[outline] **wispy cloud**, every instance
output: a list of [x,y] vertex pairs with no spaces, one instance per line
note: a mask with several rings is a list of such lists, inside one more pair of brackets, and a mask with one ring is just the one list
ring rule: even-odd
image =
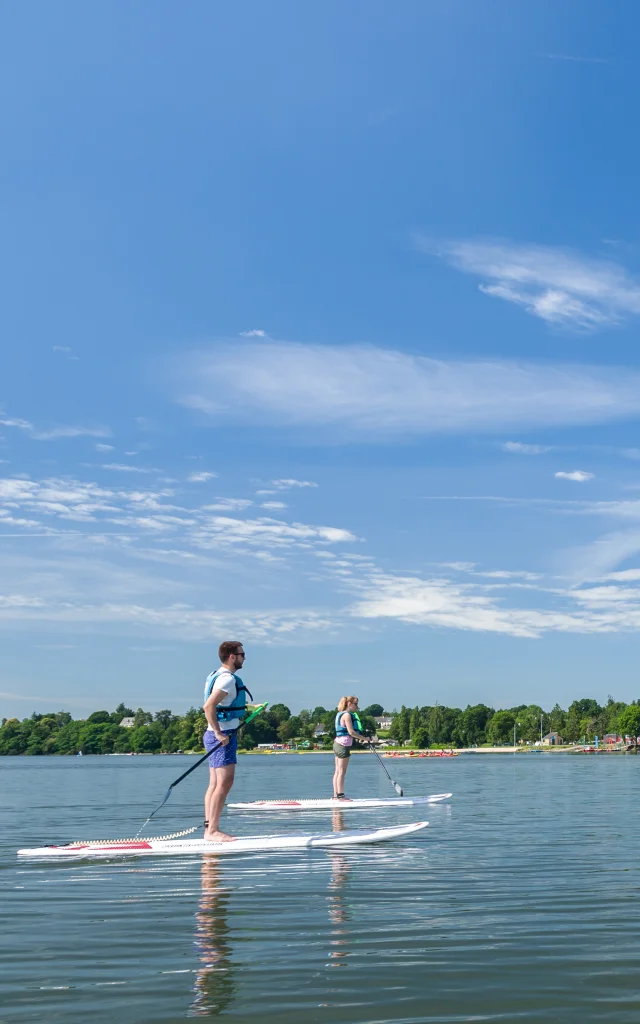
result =
[[241,337],[254,337],[267,338],[267,332],[262,329],[252,329],[250,330],[240,332]]
[[548,53],[543,55],[548,59],[570,62],[599,64],[608,63],[608,60],[604,58],[595,56],[584,56],[565,54]]
[[[348,609],[353,617],[368,620],[395,620],[419,627],[452,629],[467,631],[500,633],[523,638],[538,638],[550,632],[601,633],[636,631],[640,626],[640,588],[608,586],[585,587],[554,591],[552,607],[507,607],[503,597],[496,597],[490,589],[474,584],[462,584],[439,578],[424,579],[374,570],[366,570],[359,578],[346,581],[345,585],[359,594],[359,599]],[[528,584],[528,591],[535,591],[535,586]],[[521,588],[521,583],[510,587]]]
[[278,510],[285,509],[288,507],[285,503],[278,501],[268,501],[261,504],[261,507],[266,509],[273,510]]
[[140,467],[128,464],[112,463],[114,464],[103,464],[101,468],[108,471],[131,473],[147,474],[161,472],[157,468],[145,467]]
[[[323,437],[337,441],[388,435],[497,430],[602,423],[640,415],[640,372],[628,368],[504,361],[447,362],[368,346],[333,347],[290,343],[253,344],[249,342],[233,345],[219,344],[184,361],[182,371],[189,381],[189,391],[180,401],[215,419],[287,427],[323,428]],[[309,486],[310,481],[278,481],[270,487]],[[228,399],[222,409],[217,398],[223,390]]]
[[594,474],[586,471],[578,470],[572,471],[559,471],[554,474],[555,478],[559,479],[563,479],[575,482],[582,483],[586,482],[594,478]]
[[79,357],[73,353],[72,347],[66,346],[54,345],[52,349],[54,353],[58,354],[69,360],[77,361]]
[[204,471],[200,472],[191,473],[188,477],[188,482],[195,483],[204,483],[216,478],[217,478],[217,474],[213,472]]
[[244,499],[217,497],[215,503],[203,506],[203,510],[224,511],[241,511],[252,505],[252,501],[248,499]]
[[551,450],[551,446],[547,446],[508,441],[501,444],[500,446],[503,451],[513,454],[536,455],[543,454]]
[[47,441],[66,438],[85,437],[107,437],[111,436],[111,430],[107,427],[62,426],[58,426],[49,430],[34,430],[32,435],[35,440]]
[[552,325],[584,330],[592,330],[617,324],[626,318],[640,314],[640,283],[619,264],[608,260],[599,260],[569,250],[539,245],[523,245],[506,241],[480,240],[449,240],[438,242],[422,237],[417,240],[423,251],[436,255],[460,271],[485,279],[478,287],[486,294],[523,306],[527,311]]
[[46,430],[38,429],[29,421],[20,418],[10,417],[0,414],[0,426],[22,430],[36,440],[45,441],[86,436],[91,437],[111,437],[111,431],[108,427],[100,426],[96,427],[74,426],[59,426]]
[[298,488],[317,488],[318,484],[312,481],[292,479],[280,479],[271,481],[271,486],[280,491]]

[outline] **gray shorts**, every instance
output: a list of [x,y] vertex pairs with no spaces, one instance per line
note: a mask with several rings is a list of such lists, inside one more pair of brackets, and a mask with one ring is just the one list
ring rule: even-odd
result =
[[340,743],[336,740],[334,740],[333,749],[335,756],[342,759],[351,757],[351,747],[347,747]]

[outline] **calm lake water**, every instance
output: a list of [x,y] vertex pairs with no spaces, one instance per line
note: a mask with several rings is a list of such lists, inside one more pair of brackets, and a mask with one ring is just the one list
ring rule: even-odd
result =
[[[437,760],[386,762],[407,793],[454,792],[451,804],[378,813],[351,811],[335,816],[334,827],[357,827],[430,818],[430,828],[402,842],[338,853],[320,850],[223,858],[156,858],[70,863],[18,863],[15,848],[50,842],[133,835],[173,779],[194,759],[185,757],[1,758],[0,1021],[78,1024],[167,1024],[193,1017],[270,1022],[458,1022],[462,1021],[633,1022],[640,1020],[640,861],[638,803],[640,759],[632,756],[486,755]],[[330,795],[331,756],[241,757],[234,795],[240,799]],[[247,814],[228,812],[224,823],[236,833],[323,831],[331,826],[331,813]],[[177,788],[150,835],[197,823],[206,769],[200,769]],[[352,759],[348,778],[350,795],[394,796],[372,756]]]

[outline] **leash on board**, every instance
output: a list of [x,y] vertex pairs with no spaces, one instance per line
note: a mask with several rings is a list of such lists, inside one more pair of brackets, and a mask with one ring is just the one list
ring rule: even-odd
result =
[[[174,788],[206,760],[216,750],[222,745],[218,742],[179,777],[171,783],[163,799],[148,817],[139,830],[135,838],[138,838],[140,834],[149,822],[164,805],[169,799]],[[235,732],[239,732],[269,706],[267,701],[256,707],[253,712],[240,726]]]
[[371,752],[375,755],[387,777],[393,786],[397,794],[401,797],[403,796],[403,789],[396,781],[392,779],[384,763],[370,740],[368,738],[368,745]]

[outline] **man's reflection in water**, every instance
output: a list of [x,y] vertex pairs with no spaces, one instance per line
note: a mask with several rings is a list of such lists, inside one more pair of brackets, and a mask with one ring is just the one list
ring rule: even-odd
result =
[[[331,852],[332,872],[328,888],[328,900],[329,918],[333,926],[331,933],[329,959],[329,966],[336,967],[345,967],[344,959],[350,955],[346,948],[348,932],[346,926],[348,919],[343,890],[349,876],[350,868],[347,858],[342,854]],[[343,811],[334,811],[332,815],[332,831],[337,832],[344,830]]]
[[235,995],[234,968],[231,957],[232,949],[229,939],[228,906],[231,890],[222,888],[223,870],[218,857],[206,856],[202,860],[201,876],[202,888],[200,902],[196,917],[196,943],[200,965],[195,977],[194,996],[189,1016],[216,1016],[228,1008]]

